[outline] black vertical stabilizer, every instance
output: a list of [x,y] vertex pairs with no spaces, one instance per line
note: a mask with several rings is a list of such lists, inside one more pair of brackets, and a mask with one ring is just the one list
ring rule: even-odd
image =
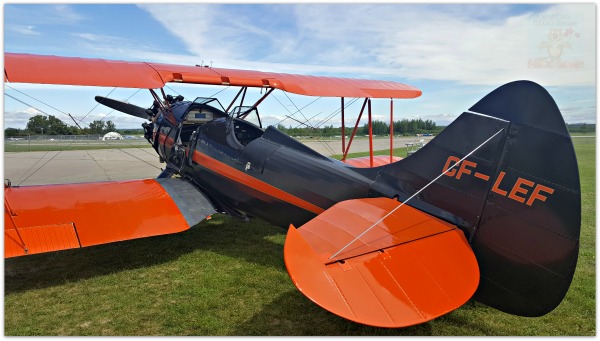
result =
[[[545,89],[532,82],[520,81],[507,84],[497,89],[475,104],[470,110],[505,119],[511,122],[511,128],[498,170],[505,172],[503,184],[515,184],[520,178],[536,184],[531,186],[522,180],[520,188],[527,189],[527,194],[515,192],[516,197],[528,197],[525,205],[493,191],[489,195],[477,230],[471,243],[477,256],[482,273],[481,283],[475,297],[481,302],[510,313],[526,316],[541,316],[554,309],[561,302],[569,287],[574,273],[578,255],[581,211],[580,183],[577,162],[571,139],[557,105]],[[530,199],[536,189],[541,198]],[[509,186],[498,191],[512,190]]]
[[467,235],[477,257],[481,273],[481,283],[475,297],[479,301],[508,313],[525,316],[541,316],[554,309],[562,300],[572,280],[578,255],[581,208],[578,168],[572,143],[559,109],[547,91],[536,83],[525,81],[517,81],[502,86],[485,97],[458,118],[439,135],[417,152],[398,163],[382,168],[372,188],[372,195],[398,196],[401,201],[423,187],[449,166],[465,156],[499,131],[498,135],[482,146],[458,167],[442,177],[408,204],[457,224]]

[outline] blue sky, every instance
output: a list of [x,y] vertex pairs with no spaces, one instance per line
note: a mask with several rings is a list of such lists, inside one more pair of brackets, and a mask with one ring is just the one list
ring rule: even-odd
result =
[[[495,4],[376,4],[99,4],[9,4],[4,6],[4,50],[14,52],[157,62],[190,65],[204,63],[219,67],[293,73],[391,80],[416,86],[424,92],[419,99],[394,101],[395,119],[416,118],[431,119],[442,125],[447,124],[490,91],[507,82],[520,79],[533,80],[545,86],[555,99],[568,123],[596,122],[596,31],[595,4],[523,5]],[[96,119],[112,120],[120,128],[138,128],[143,121],[96,105],[93,97],[100,94],[147,107],[152,103],[147,90],[17,84],[8,84],[5,93],[23,100],[27,105],[5,96],[4,127],[23,128],[29,117],[38,113],[32,106],[72,124],[71,120],[60,111],[71,113],[86,124]],[[315,99],[277,92],[258,108],[268,124],[298,125],[284,117],[295,106],[301,108]],[[301,111],[307,118],[316,115],[314,125],[339,107],[339,99],[320,99]],[[173,84],[166,89],[168,93],[181,93],[187,98],[211,95],[222,89],[217,87]],[[375,118],[387,121],[389,117],[389,100],[379,100],[374,103]],[[227,104],[238,89],[228,89],[219,94],[222,102]],[[357,103],[348,110],[348,122],[357,116],[361,106]],[[340,125],[339,114],[325,124]],[[21,92],[59,109],[55,110],[22,94]],[[256,97],[260,95],[257,90],[250,94]]]

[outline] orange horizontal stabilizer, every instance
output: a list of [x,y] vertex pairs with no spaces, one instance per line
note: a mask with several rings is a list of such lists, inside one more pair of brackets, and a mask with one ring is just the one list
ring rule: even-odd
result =
[[[371,167],[371,160],[369,155],[364,157],[360,157],[343,160],[342,161],[347,164],[353,167],[362,168],[367,168]],[[393,156],[390,163],[390,155],[384,156],[379,155],[373,157],[373,167],[377,167],[387,165],[391,163],[396,162],[402,160],[402,157]]]
[[[176,202],[183,197],[192,201],[192,206],[203,206],[203,198],[190,184],[175,179],[141,180],[53,185],[14,187],[5,188],[5,212],[4,216],[5,234],[5,258],[82,247],[184,231],[213,212],[212,206],[200,212],[185,210],[185,205]],[[177,191],[176,200],[170,195]]]
[[333,260],[327,259],[399,205],[397,201],[385,198],[351,200],[338,203],[298,229],[290,226],[284,248],[284,259],[289,274],[296,287],[312,301],[331,312],[350,320],[364,324],[381,327],[405,327],[429,321],[461,306],[471,298],[479,284],[479,271],[476,259],[463,233],[456,227],[409,206],[403,206],[360,238]]

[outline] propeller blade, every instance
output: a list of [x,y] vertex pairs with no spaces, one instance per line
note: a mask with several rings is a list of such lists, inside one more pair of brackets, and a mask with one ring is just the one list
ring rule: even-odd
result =
[[99,103],[114,109],[130,115],[144,119],[148,119],[148,115],[145,108],[144,108],[131,104],[101,96],[95,96],[95,100]]

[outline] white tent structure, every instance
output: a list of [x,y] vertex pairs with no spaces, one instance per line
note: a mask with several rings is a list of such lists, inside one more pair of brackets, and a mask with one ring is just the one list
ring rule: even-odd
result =
[[108,132],[110,133],[106,133],[101,139],[102,141],[111,140],[121,140],[123,139],[122,135],[116,132]]

